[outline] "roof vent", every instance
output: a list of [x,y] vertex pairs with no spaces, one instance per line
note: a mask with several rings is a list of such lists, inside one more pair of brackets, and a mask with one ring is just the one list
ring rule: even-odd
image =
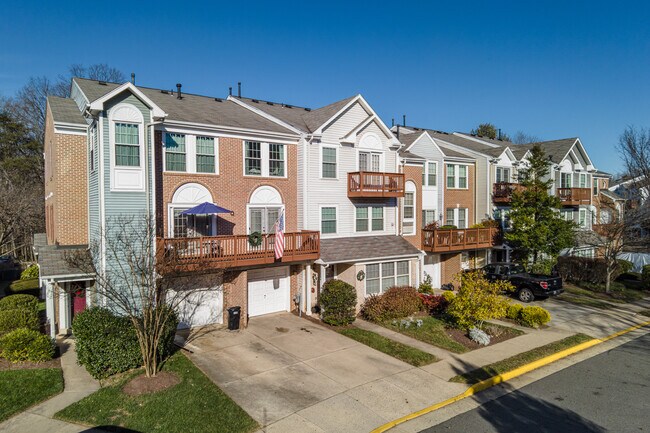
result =
[[165,94],[169,94],[169,91],[165,90],[160,90],[161,93]]
[[310,112],[311,110],[311,108],[304,108],[304,110]]
[[273,106],[275,104],[272,102],[268,102],[267,100],[266,104],[267,102],[267,105]]
[[182,84],[178,83],[176,84],[177,90],[177,99],[182,99],[182,95],[181,90]]
[[238,97],[241,98],[241,82],[238,82]]
[[253,99],[250,100],[254,103],[259,103],[259,100]]
[[99,85],[103,85],[105,86],[108,84],[104,81],[99,81],[97,82]]
[[283,104],[284,106],[284,107],[292,109],[290,108],[294,108],[292,106],[287,104]]
[[214,100],[218,102],[222,102],[222,99],[218,98],[214,98]]

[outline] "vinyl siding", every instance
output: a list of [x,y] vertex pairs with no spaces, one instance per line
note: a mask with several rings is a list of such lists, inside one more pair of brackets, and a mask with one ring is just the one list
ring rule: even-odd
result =
[[358,103],[356,103],[331,123],[328,127],[323,130],[322,141],[330,143],[338,143],[340,139],[357,127],[365,120],[369,117],[369,113]]
[[[96,170],[90,170],[90,162],[88,167],[89,179],[88,192],[89,208],[89,239],[92,242],[97,240],[100,230],[100,198],[99,175],[100,175],[98,146],[99,136],[99,130],[98,125],[95,125],[91,131],[96,131],[93,142],[89,138],[89,145],[88,154],[91,155],[91,148],[94,146],[95,151],[93,164]],[[92,132],[89,137],[93,137]]]
[[421,200],[423,209],[434,209],[437,213],[436,220],[443,208],[444,156],[430,137],[425,135],[412,145],[409,151],[424,158],[429,162],[437,162],[437,170],[436,187],[423,187]]

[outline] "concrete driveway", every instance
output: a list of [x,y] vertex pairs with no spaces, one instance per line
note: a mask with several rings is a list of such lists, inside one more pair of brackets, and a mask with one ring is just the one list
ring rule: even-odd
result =
[[422,369],[416,368],[347,338],[325,327],[287,313],[280,313],[251,319],[247,329],[236,332],[221,330],[206,333],[190,340],[187,347],[195,352],[190,357],[205,373],[269,432],[360,432],[369,431],[385,422],[410,413],[462,391],[464,386],[447,382]]

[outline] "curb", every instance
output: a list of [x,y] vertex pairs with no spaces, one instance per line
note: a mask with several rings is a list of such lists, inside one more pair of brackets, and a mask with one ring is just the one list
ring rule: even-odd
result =
[[383,433],[403,423],[419,417],[437,410],[499,384],[507,381],[576,353],[605,342],[646,326],[650,325],[650,320],[622,330],[601,339],[593,339],[532,362],[507,372],[482,381],[469,387],[465,392],[443,401],[389,422],[371,431],[371,433]]

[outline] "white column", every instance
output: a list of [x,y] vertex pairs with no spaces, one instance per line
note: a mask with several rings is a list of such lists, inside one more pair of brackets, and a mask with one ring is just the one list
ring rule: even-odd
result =
[[54,286],[51,281],[44,281],[45,289],[46,311],[46,317],[49,324],[50,332],[50,337],[54,338],[56,336],[55,323],[55,311]]
[[312,301],[311,290],[312,286],[311,277],[312,272],[310,262],[303,268],[304,276],[305,302],[305,312],[307,315],[311,315],[311,309]]
[[66,283],[62,283],[64,287],[63,288],[59,287],[58,289],[59,295],[59,333],[65,331],[71,327],[71,314],[70,295],[65,288]]

